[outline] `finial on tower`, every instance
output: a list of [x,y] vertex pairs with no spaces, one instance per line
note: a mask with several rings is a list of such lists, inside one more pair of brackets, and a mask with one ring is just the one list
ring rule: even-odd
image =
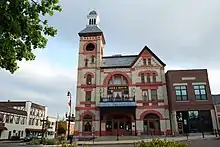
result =
[[100,20],[98,14],[95,10],[93,10],[87,15],[88,21],[88,26],[98,26]]

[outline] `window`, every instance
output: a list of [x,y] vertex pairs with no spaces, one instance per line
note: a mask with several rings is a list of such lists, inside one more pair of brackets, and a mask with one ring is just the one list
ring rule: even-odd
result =
[[108,83],[110,85],[124,85],[128,84],[128,79],[127,81],[126,77],[122,76],[124,75],[117,74],[112,77],[111,78]]
[[143,65],[144,65],[148,64],[146,63],[146,59],[143,59]]
[[89,43],[86,47],[86,51],[93,51],[95,49],[95,45],[93,43]]
[[19,124],[20,120],[20,117],[17,117],[16,122],[14,123]]
[[92,81],[92,77],[89,73],[86,78],[86,83],[87,85],[91,85]]
[[208,98],[207,97],[206,90],[206,86],[204,85],[194,85],[193,88],[194,86],[194,91],[196,100],[207,100]]
[[150,74],[147,74],[147,82],[150,83],[151,82],[150,78]]
[[23,137],[23,131],[21,131],[21,137]]
[[86,91],[86,96],[85,97],[86,101],[91,101],[91,91]]
[[176,100],[179,101],[184,101],[188,100],[187,87],[188,86],[183,85],[181,86],[175,86]]
[[88,59],[85,59],[85,67],[89,66],[88,65]]
[[29,121],[29,125],[33,124],[32,123],[32,119],[30,117]]
[[156,90],[151,90],[151,97],[152,101],[156,101],[157,99],[157,90],[155,89]]
[[92,130],[92,117],[88,115],[87,115],[83,117],[83,131],[87,132],[91,132]]
[[148,58],[148,65],[149,65],[153,64],[151,62],[151,58]]
[[153,80],[152,78],[154,84],[155,82],[156,84],[156,75],[157,74],[153,73],[153,78],[152,76]]
[[145,77],[144,73],[141,73],[141,82],[144,83],[145,83]]
[[142,93],[142,97],[144,101],[148,101],[148,90],[143,90]]
[[38,126],[39,125],[39,121],[40,120],[36,119],[36,124],[34,125]]
[[14,116],[10,116],[10,123],[13,123]]
[[91,63],[94,63],[95,61],[95,56],[91,56]]
[[24,125],[25,118],[23,117],[21,120],[21,124]]
[[9,123],[9,115],[6,115],[6,121],[4,122]]
[[32,119],[32,121],[31,125],[35,125],[34,124],[35,119]]
[[89,25],[93,24],[92,23],[90,18],[89,21]]
[[4,114],[0,114],[0,122],[3,122],[4,118],[3,120],[4,117]]

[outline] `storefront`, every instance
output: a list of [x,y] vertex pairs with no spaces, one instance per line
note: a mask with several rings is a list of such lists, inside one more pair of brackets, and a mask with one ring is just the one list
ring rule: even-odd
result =
[[177,111],[176,114],[177,123],[179,134],[190,133],[210,132],[213,132],[213,126],[212,121],[211,114],[210,110],[193,110],[189,111]]

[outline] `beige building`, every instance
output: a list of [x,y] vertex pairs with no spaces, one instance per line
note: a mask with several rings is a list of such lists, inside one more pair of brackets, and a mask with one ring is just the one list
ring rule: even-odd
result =
[[164,68],[165,64],[146,46],[142,49],[138,55],[134,55],[124,56],[122,55],[104,56],[105,46],[106,42],[105,41],[104,34],[99,27],[99,17],[96,11],[91,11],[87,17],[88,21],[86,28],[79,33],[80,38],[79,45],[78,70],[77,85],[75,132],[78,135],[117,135],[158,134],[170,134],[170,125],[166,87]]

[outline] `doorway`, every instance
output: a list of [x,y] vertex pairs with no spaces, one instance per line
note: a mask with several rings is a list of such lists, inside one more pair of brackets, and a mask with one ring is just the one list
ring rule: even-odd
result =
[[147,114],[144,118],[143,122],[144,134],[151,135],[159,135],[161,134],[160,123],[160,119],[158,115],[154,114]]
[[131,117],[130,117],[123,115],[115,115],[107,117],[106,126],[106,128],[107,134],[112,135],[118,135],[122,136],[127,135],[131,135],[132,133],[132,124]]

